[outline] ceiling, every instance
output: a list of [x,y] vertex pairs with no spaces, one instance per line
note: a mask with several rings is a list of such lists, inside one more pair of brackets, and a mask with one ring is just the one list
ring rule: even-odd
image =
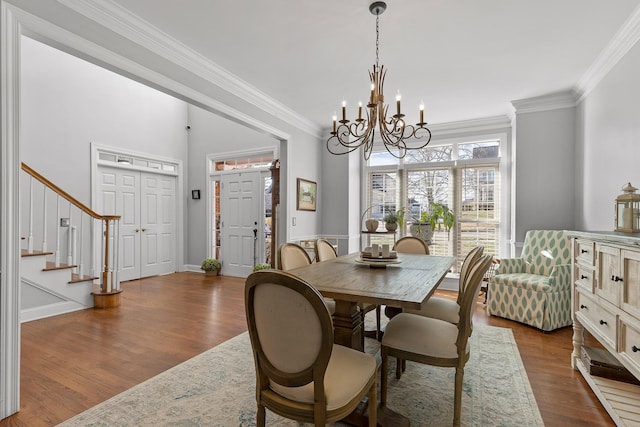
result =
[[[512,101],[573,89],[605,49],[639,4],[638,0],[482,0],[387,0],[387,11],[380,18],[380,63],[387,67],[386,100],[393,102],[397,89],[402,93],[403,110],[410,122],[418,118],[418,105],[422,99],[426,105],[425,120],[430,123],[441,123],[510,114]],[[357,101],[366,101],[369,91],[368,71],[375,61],[375,16],[368,11],[370,0],[233,0],[112,0],[167,35],[186,45],[261,91],[319,125],[328,128],[333,113],[338,110],[343,99],[347,101],[348,117],[354,118]]]

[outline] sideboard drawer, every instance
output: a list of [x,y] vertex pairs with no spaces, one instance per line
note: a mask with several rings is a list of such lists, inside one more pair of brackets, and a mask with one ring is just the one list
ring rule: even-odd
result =
[[586,265],[593,266],[595,265],[595,242],[581,239],[576,239],[575,244],[575,255],[576,261],[582,263]]
[[576,284],[586,291],[593,294],[594,292],[594,282],[593,275],[594,277],[594,272],[593,268],[589,268],[584,266],[580,264],[576,264],[576,274],[575,276]]
[[637,323],[637,320],[631,320],[621,316],[620,327],[620,339],[619,352],[623,358],[627,360],[632,366],[631,372],[637,377],[640,377],[640,330],[633,326],[631,322]]
[[615,350],[616,342],[617,318],[615,314],[602,307],[594,300],[586,296],[581,292],[576,292],[578,313],[585,316],[588,324],[583,325],[593,333],[598,333],[602,338],[606,340],[608,345]]

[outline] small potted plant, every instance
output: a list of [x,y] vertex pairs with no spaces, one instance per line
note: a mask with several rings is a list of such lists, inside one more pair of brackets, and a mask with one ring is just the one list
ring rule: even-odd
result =
[[201,268],[204,272],[205,270],[205,275],[209,276],[214,275],[218,275],[219,272],[221,268],[221,262],[214,258],[206,258],[202,263]]
[[271,265],[267,263],[259,263],[254,266],[253,271],[254,272],[262,270],[271,269]]
[[388,231],[394,231],[396,230],[398,226],[399,218],[398,212],[390,212],[385,215],[383,219],[385,222],[385,226]]

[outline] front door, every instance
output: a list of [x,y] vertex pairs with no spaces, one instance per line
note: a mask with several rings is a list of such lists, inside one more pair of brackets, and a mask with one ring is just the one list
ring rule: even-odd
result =
[[221,177],[222,191],[220,207],[221,221],[221,248],[222,274],[231,276],[244,277],[248,276],[251,272],[258,256],[259,244],[258,239],[264,228],[261,210],[261,201],[263,194],[261,187],[261,173],[257,171],[226,174]]

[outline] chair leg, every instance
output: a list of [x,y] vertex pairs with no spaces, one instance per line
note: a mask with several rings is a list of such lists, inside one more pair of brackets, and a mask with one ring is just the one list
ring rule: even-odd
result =
[[377,398],[377,377],[370,389],[368,398],[369,404],[369,427],[377,427],[377,405],[378,407]]
[[387,392],[387,386],[388,380],[387,376],[388,364],[388,357],[387,349],[383,346],[381,349],[381,357],[382,359],[380,372],[381,374],[381,396],[380,398],[382,406],[386,404]]
[[381,321],[381,306],[379,305],[377,306],[376,307],[376,338],[379,342],[380,341],[382,340]]
[[403,371],[402,366],[403,361],[399,358],[396,358],[396,379],[400,379]]
[[265,410],[265,406],[259,404],[257,410],[257,414],[256,421],[257,427],[265,427],[265,419],[266,415]]
[[464,366],[456,367],[455,380],[454,403],[454,413],[453,426],[461,426],[461,408],[462,390],[464,370]]

